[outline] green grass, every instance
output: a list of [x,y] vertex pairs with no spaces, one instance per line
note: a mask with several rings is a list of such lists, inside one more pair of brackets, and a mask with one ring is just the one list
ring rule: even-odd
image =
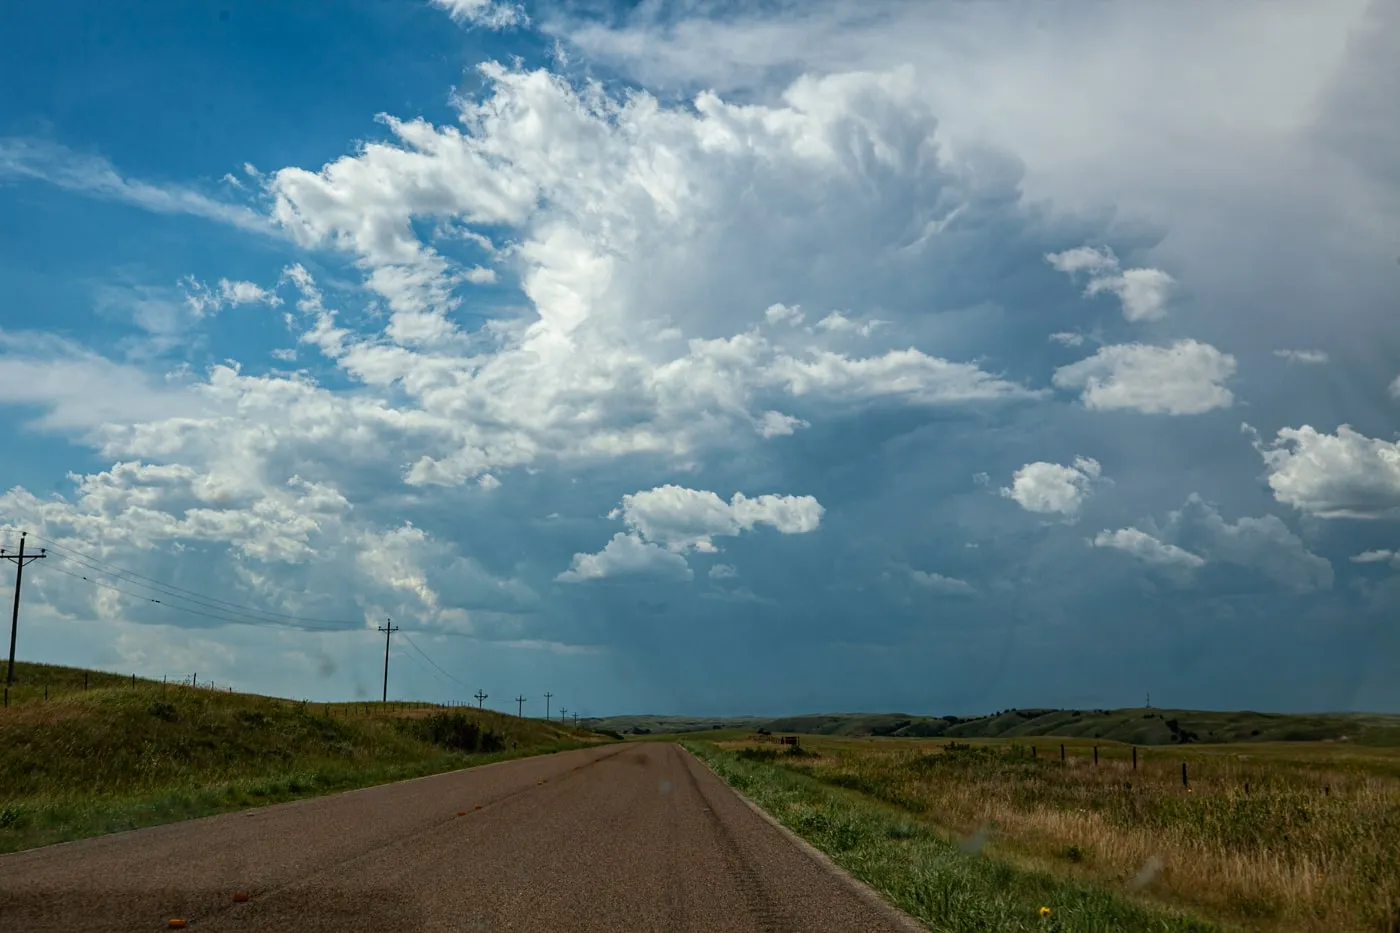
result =
[[[1130,747],[1087,740],[1065,740],[1065,760],[1060,759],[1061,740],[953,742],[900,739],[815,737],[802,740],[810,755],[798,759],[752,733],[745,739],[708,743],[748,765],[786,773],[904,815],[908,821],[950,838],[985,837],[988,856],[1011,865],[1113,890],[1133,900],[1169,905],[1227,927],[1275,931],[1400,930],[1400,750],[1329,743],[1277,743],[1140,749],[1135,771]],[[1160,866],[1149,886],[1132,892],[1128,885],[1150,862]],[[1187,764],[1189,786],[1181,784],[1181,764]]]
[[[1192,933],[1217,929],[1214,925],[1159,907],[1137,903],[1105,887],[989,859],[941,831],[888,804],[779,765],[780,760],[806,761],[804,756],[728,751],[708,742],[686,741],[684,745],[707,763],[723,779],[833,859],[841,867],[935,931],[954,933],[1020,933],[1098,933],[1140,931]],[[1051,909],[1048,918],[1039,915],[1042,907]]]
[[89,674],[89,690],[81,689],[83,671],[63,674],[76,690],[51,690],[49,700],[27,694],[0,713],[0,853],[9,851],[420,776],[511,758],[593,745],[608,739],[593,732],[471,708],[443,709],[417,704],[318,704],[182,687],[118,678],[110,685]]

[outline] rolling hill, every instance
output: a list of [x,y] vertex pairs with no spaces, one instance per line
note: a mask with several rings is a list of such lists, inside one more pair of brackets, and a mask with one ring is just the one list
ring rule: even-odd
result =
[[773,718],[755,717],[703,718],[648,715],[612,717],[589,721],[594,728],[605,728],[625,734],[687,733],[725,729],[759,730],[816,735],[975,738],[1013,738],[1037,736],[1100,739],[1142,745],[1199,744],[1246,742],[1315,741],[1348,742],[1363,745],[1400,746],[1400,715],[1345,713],[1295,714],[1143,708],[1112,710],[1012,709],[981,717],[928,716],[893,713],[877,714],[855,713],[819,714]]
[[0,710],[0,852],[462,768],[490,761],[579,747],[611,740],[595,731],[467,707],[446,708],[424,703],[315,703],[160,682],[51,665],[18,664],[9,706]]

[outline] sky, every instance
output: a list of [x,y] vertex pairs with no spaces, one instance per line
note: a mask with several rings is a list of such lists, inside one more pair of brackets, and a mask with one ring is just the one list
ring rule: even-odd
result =
[[0,525],[0,546],[48,549],[24,574],[18,657],[319,700],[378,699],[390,619],[390,698],[461,702],[481,690],[496,709],[613,714],[755,715],[857,710],[969,715],[1016,707],[1124,707],[1400,711],[1400,68],[1400,6],[1381,0],[1240,0],[1231,4],[1018,0],[992,2],[348,0],[334,5],[84,1],[18,8],[0,44]]

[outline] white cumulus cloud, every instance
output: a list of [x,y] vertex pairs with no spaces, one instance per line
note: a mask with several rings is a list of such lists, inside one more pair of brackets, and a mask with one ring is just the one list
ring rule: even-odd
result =
[[1368,437],[1343,424],[1334,435],[1320,432],[1308,424],[1297,428],[1282,428],[1270,444],[1255,442],[1266,466],[1268,483],[1277,501],[1317,517],[1368,519],[1392,516],[1400,512],[1400,443]]
[[1165,316],[1167,299],[1174,282],[1173,278],[1162,270],[1151,268],[1139,268],[1121,269],[1118,259],[1110,248],[1081,247],[1062,252],[1047,254],[1045,259],[1059,271],[1072,275],[1088,272],[1090,276],[1084,294],[1089,297],[1106,291],[1119,296],[1124,318],[1129,321],[1143,321],[1156,320]]
[[1105,530],[1098,533],[1091,542],[1094,547],[1121,550],[1134,556],[1149,564],[1163,566],[1193,568],[1202,566],[1207,562],[1202,558],[1174,545],[1165,543],[1153,536],[1136,528],[1123,528],[1112,531]]
[[[716,553],[713,537],[734,536],[763,523],[786,535],[814,532],[819,526],[824,509],[812,496],[761,495],[752,499],[738,492],[727,503],[714,492],[670,485],[623,496],[620,506],[609,513],[609,519],[621,519],[629,530],[615,534],[604,550],[595,554],[577,553],[570,568],[555,579],[565,583],[612,576],[647,574],[672,579],[691,579],[692,573],[683,555],[687,551]],[[710,570],[711,579],[720,579],[736,575],[734,568],[720,563]]]
[[1091,493],[1093,485],[1101,476],[1101,465],[1091,458],[1078,457],[1070,466],[1041,461],[1026,464],[1014,473],[1011,486],[1001,488],[1001,495],[1012,499],[1028,511],[1045,514],[1076,515],[1085,498]]
[[1131,410],[1149,414],[1193,415],[1231,406],[1234,400],[1233,393],[1224,385],[1236,370],[1236,358],[1202,342],[1185,338],[1164,348],[1136,343],[1101,347],[1092,357],[1055,369],[1052,383],[1059,388],[1079,390],[1082,402],[1088,408],[1102,410]]
[[618,532],[602,550],[596,554],[581,553],[575,554],[569,569],[560,573],[555,579],[560,582],[576,583],[607,578],[624,577],[685,581],[693,578],[693,574],[684,557],[657,545],[643,541],[638,534]]
[[645,539],[678,552],[692,549],[708,552],[716,550],[712,540],[715,536],[734,536],[765,523],[784,535],[814,532],[819,526],[825,509],[812,496],[764,495],[752,498],[736,492],[728,503],[713,492],[668,485],[624,496],[620,506],[609,515],[620,520]]

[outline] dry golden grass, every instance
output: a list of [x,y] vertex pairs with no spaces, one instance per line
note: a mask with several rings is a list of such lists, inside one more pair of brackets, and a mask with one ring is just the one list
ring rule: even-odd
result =
[[[1101,745],[1097,767],[1088,743],[1069,743],[1062,763],[1057,740],[1038,744],[1039,757],[1031,759],[1029,746],[990,741],[951,751],[936,741],[804,738],[803,745],[819,754],[807,759],[776,758],[782,765],[893,804],[964,838],[984,834],[987,854],[1026,867],[1047,868],[1069,876],[1137,891],[1138,897],[1194,910],[1203,916],[1251,929],[1287,931],[1400,930],[1400,756],[1395,749],[1361,749],[1338,744],[1226,746],[1140,749],[1138,770],[1133,771],[1128,747]],[[1190,787],[1182,786],[1181,762],[1187,762]]]

